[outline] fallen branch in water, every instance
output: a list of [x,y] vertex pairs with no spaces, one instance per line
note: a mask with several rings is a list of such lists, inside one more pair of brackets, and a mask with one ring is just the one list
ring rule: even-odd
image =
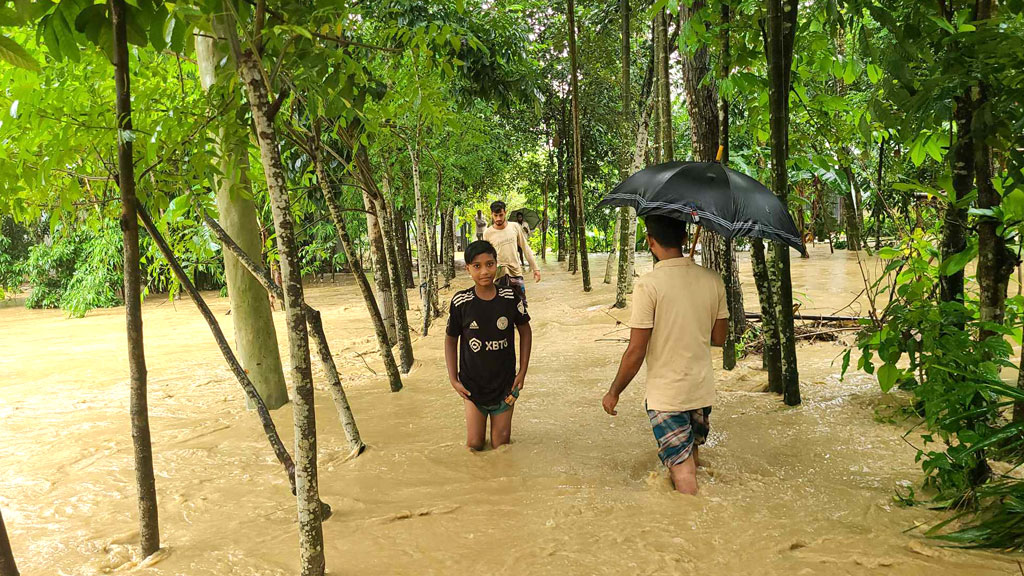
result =
[[[869,320],[871,318],[850,316],[820,315],[798,314],[793,315],[794,320],[799,320],[823,322],[857,322],[863,320]],[[745,315],[747,319],[760,320],[762,314],[754,312],[747,312]]]

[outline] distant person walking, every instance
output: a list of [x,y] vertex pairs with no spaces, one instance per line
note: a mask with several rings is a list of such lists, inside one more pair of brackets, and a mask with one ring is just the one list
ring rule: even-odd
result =
[[519,224],[515,222],[509,222],[506,217],[506,206],[504,202],[496,201],[490,205],[493,224],[484,231],[484,239],[493,245],[497,253],[497,261],[500,268],[496,282],[499,286],[510,287],[517,290],[519,296],[525,304],[527,302],[522,264],[518,256],[518,249],[522,249],[523,253],[530,265],[536,282],[541,281],[541,276],[525,234]]
[[482,213],[482,210],[478,210],[475,218],[476,230],[476,240],[482,240],[484,235],[485,230],[487,226],[487,222]]
[[[527,240],[527,245],[531,235],[531,230],[529,226],[528,222],[525,221],[524,216],[522,212],[516,212],[516,222],[521,228]],[[518,253],[520,258],[520,262],[525,265],[525,261],[523,258],[523,253],[521,245],[518,249]]]

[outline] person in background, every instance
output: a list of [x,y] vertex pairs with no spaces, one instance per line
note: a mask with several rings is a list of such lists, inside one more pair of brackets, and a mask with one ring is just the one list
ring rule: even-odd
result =
[[686,237],[685,224],[666,216],[652,215],[645,219],[648,246],[658,259],[653,271],[642,276],[635,285],[630,323],[630,340],[614,380],[602,401],[603,409],[614,417],[620,394],[628,385],[647,359],[646,409],[659,449],[659,457],[668,470],[676,490],[686,494],[697,494],[698,447],[704,443],[709,432],[709,417],[715,394],[711,347],[723,345],[727,336],[729,312],[723,280],[718,273],[698,265],[683,253]]
[[[523,231],[528,243],[531,235],[531,230],[528,223],[524,220],[524,214],[521,212],[516,212],[516,221],[519,225]],[[523,258],[523,253],[521,245],[518,249],[518,252],[520,259],[521,264],[525,265],[525,261]]]
[[478,210],[475,220],[476,228],[476,240],[482,240],[483,238],[484,232],[487,226],[487,222],[482,213],[482,210]]
[[501,200],[491,203],[491,208],[493,224],[484,231],[484,239],[490,242],[496,250],[499,267],[497,285],[514,288],[524,303],[527,301],[522,267],[518,254],[518,249],[522,249],[525,256],[531,267],[535,281],[539,282],[541,278],[540,272],[528,243],[526,237],[518,223],[508,221],[506,217],[506,205]]

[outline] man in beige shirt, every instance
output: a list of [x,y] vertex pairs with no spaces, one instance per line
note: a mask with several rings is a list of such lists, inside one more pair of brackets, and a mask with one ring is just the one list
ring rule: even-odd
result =
[[715,396],[710,346],[722,346],[726,340],[729,314],[723,280],[716,272],[695,264],[692,259],[683,255],[686,236],[685,224],[665,216],[651,215],[646,218],[647,241],[657,261],[653,271],[641,277],[635,286],[632,307],[630,342],[623,356],[616,376],[603,400],[604,411],[614,416],[621,392],[628,386],[647,358],[646,408],[659,449],[659,457],[669,470],[676,490],[688,494],[696,494],[697,447],[705,442],[709,429],[709,417]]
[[497,260],[501,276],[495,281],[498,285],[515,289],[526,306],[526,298],[522,264],[519,258],[519,248],[532,268],[535,281],[539,282],[541,278],[540,272],[535,261],[526,236],[519,224],[515,222],[509,222],[506,217],[506,206],[504,202],[496,201],[491,204],[491,208],[493,224],[484,231],[483,239],[491,243],[497,252]]

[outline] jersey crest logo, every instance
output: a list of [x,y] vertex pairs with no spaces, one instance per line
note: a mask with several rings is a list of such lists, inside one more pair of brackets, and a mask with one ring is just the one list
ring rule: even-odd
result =
[[497,323],[497,328],[500,330],[505,330],[508,326],[508,321],[507,317],[503,316],[502,316],[498,318]]

